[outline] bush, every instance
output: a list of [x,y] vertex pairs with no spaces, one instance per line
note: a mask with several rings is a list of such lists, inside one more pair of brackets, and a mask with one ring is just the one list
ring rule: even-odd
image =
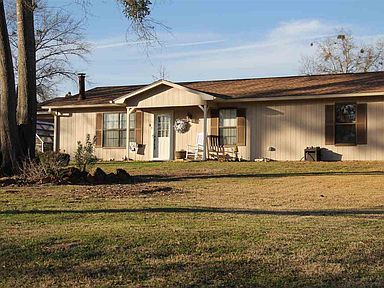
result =
[[56,162],[57,164],[58,165],[62,167],[68,166],[70,161],[70,155],[66,153],[62,153],[58,152],[48,151],[49,152],[39,153],[38,152],[37,157],[40,163],[52,163]]
[[75,158],[76,166],[83,172],[88,171],[89,167],[90,167],[96,163],[98,159],[97,158],[94,154],[94,145],[96,138],[95,140],[95,136],[92,142],[90,139],[90,135],[88,133],[87,135],[85,144],[82,144],[80,140],[77,143],[77,149],[75,154]]

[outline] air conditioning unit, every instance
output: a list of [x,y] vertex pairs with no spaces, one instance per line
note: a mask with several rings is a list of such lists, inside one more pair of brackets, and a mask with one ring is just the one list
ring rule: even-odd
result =
[[308,147],[304,149],[304,160],[307,161],[321,161],[321,148],[319,147],[315,147],[311,146],[313,147]]

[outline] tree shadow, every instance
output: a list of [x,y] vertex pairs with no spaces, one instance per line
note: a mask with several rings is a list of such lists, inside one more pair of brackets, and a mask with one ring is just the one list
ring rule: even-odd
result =
[[339,209],[295,210],[276,210],[254,209],[241,209],[227,208],[205,207],[169,207],[147,208],[135,208],[127,209],[129,208],[117,209],[102,209],[74,210],[68,209],[42,210],[38,209],[30,210],[10,210],[0,211],[0,215],[12,215],[35,214],[99,214],[106,213],[104,214],[145,213],[152,213],[199,214],[205,214],[203,213],[214,214],[255,215],[288,216],[353,216],[376,215],[384,215],[384,206],[379,206],[369,209]]

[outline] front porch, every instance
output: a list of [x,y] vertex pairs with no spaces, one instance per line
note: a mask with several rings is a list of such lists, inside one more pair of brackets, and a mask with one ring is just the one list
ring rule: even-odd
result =
[[[207,160],[208,110],[216,105],[212,102],[216,97],[186,88],[182,86],[163,80],[161,80],[149,86],[114,100],[115,103],[126,107],[127,115],[127,154],[129,159],[136,160],[148,160],[152,161],[157,160],[174,160],[176,151],[187,149],[187,145],[196,145],[196,140],[199,133],[203,133],[203,143],[202,160]],[[183,133],[177,133],[174,128],[175,120],[177,119],[187,121],[189,128]]]

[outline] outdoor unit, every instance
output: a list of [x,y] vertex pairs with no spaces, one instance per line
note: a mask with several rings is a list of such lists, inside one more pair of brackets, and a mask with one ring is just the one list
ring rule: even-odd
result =
[[311,146],[313,147],[308,147],[304,149],[304,160],[307,161],[321,161],[321,148],[319,147],[315,147]]

